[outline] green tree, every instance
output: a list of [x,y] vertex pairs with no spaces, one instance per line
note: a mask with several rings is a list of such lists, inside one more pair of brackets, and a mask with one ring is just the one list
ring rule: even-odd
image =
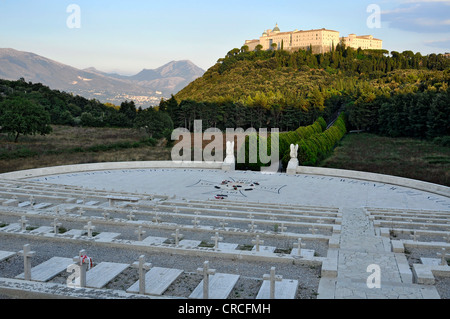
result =
[[135,128],[143,128],[151,138],[152,137],[158,139],[162,138],[166,138],[170,141],[170,136],[174,128],[173,122],[168,114],[164,112],[158,111],[152,108],[139,111],[136,118]]
[[7,133],[12,136],[14,136],[14,142],[17,143],[20,135],[34,135],[38,134],[45,135],[51,133],[52,129],[50,125],[50,115],[42,106],[31,100],[28,100],[22,97],[16,97],[5,100],[0,104],[0,131]]

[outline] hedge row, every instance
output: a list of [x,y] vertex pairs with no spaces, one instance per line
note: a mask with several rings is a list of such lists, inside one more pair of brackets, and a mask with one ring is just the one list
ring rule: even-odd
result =
[[335,146],[344,136],[347,132],[344,115],[341,115],[333,125],[327,130],[321,133],[313,135],[306,139],[301,140],[298,144],[299,146],[298,156],[299,164],[305,166],[311,166],[315,165],[322,160],[331,153]]
[[[279,138],[279,157],[282,162],[285,168],[290,159],[290,144],[298,144],[303,140],[323,132],[326,128],[326,122],[321,116],[314,124],[304,127],[299,127],[296,131],[285,132],[277,134]],[[268,166],[270,165],[263,162],[259,155],[259,146],[261,145],[263,150],[267,148],[267,156],[271,157],[272,151],[272,141],[273,135],[270,135],[267,139],[262,137],[255,133],[254,135],[247,136],[244,144],[239,153],[244,151],[245,157],[245,163],[239,163],[239,160],[236,168],[243,170],[249,169],[252,170],[260,170],[261,167]],[[257,154],[257,163],[250,163],[250,154]],[[250,139],[256,137],[256,143],[250,143]],[[262,153],[266,155],[266,152]]]

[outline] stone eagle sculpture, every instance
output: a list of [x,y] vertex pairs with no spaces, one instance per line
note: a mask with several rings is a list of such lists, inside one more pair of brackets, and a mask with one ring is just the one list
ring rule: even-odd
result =
[[298,156],[298,151],[299,145],[297,144],[298,145],[291,144],[291,147],[290,145],[291,150],[290,155],[292,159],[296,159]]

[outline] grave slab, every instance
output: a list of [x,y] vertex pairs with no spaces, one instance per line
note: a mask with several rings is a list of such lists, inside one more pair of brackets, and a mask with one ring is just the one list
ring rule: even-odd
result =
[[[301,256],[302,258],[306,258],[310,259],[314,257],[315,250],[303,249],[301,249]],[[293,248],[290,255],[297,256],[298,256],[298,248]]]
[[1,251],[0,252],[0,262],[9,258],[15,255],[17,254],[15,252]]
[[72,237],[82,236],[82,235],[84,232],[84,230],[74,229],[72,229],[63,234],[63,236],[74,236]]
[[[226,299],[234,287],[240,276],[236,275],[228,274],[219,273],[210,276],[209,283],[209,299]],[[203,299],[203,279],[200,284],[194,290],[189,297],[191,299]]]
[[[62,272],[67,270],[67,267],[73,263],[72,258],[53,257],[49,260],[31,269],[31,277],[32,281],[46,282],[50,280]],[[24,275],[23,273],[15,277],[17,279],[24,279]]]
[[40,203],[38,204],[37,204],[33,207],[36,209],[44,209],[49,207],[53,205],[50,203]]
[[87,287],[92,288],[96,288],[100,289],[107,285],[111,281],[127,268],[131,265],[127,264],[106,262],[102,262],[94,267],[90,270],[86,272],[86,283]]
[[184,247],[185,248],[194,248],[198,247],[201,243],[201,241],[193,240],[181,240],[179,243],[179,245]]
[[85,205],[88,206],[94,206],[99,204],[99,201],[88,201],[90,202],[86,202]]
[[167,239],[168,238],[158,237],[154,237],[150,236],[142,240],[142,244],[143,243],[150,245],[158,245],[164,243]]
[[[145,278],[146,288],[145,290],[147,295],[162,295],[167,289],[183,272],[183,270],[166,268],[154,267],[148,273],[147,271]],[[126,291],[129,293],[139,293],[139,280]]]
[[31,205],[32,204],[28,201],[24,202],[22,202],[18,204],[19,209],[20,208],[23,208]]
[[[259,252],[272,253],[276,250],[276,247],[270,246],[266,246],[260,245],[259,250]],[[256,247],[255,245],[252,249],[252,252],[256,252]]]
[[238,244],[230,243],[218,243],[218,249],[221,250],[237,250],[235,249],[239,246]]
[[[281,299],[286,300],[291,299],[295,299],[296,294],[298,285],[298,281],[296,280],[283,279],[281,282],[276,282],[275,289],[275,299]],[[255,299],[270,299],[270,281],[264,281]]]
[[29,232],[32,234],[43,234],[51,232],[53,232],[53,227],[47,226],[42,226],[38,228]]
[[16,231],[21,230],[21,228],[20,224],[16,223],[11,223],[13,224],[9,224],[9,225],[2,228],[0,228],[1,231],[9,232],[13,232]]
[[105,242],[109,242],[118,237],[122,234],[119,233],[107,232],[103,232],[95,236],[96,241]]

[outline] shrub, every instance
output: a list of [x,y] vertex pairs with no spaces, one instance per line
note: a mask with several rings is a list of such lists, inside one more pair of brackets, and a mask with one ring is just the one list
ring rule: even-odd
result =
[[343,137],[347,132],[344,115],[341,115],[333,125],[327,130],[321,133],[315,134],[306,139],[301,140],[299,144],[298,158],[300,165],[315,165],[322,160],[331,153],[335,146]]

